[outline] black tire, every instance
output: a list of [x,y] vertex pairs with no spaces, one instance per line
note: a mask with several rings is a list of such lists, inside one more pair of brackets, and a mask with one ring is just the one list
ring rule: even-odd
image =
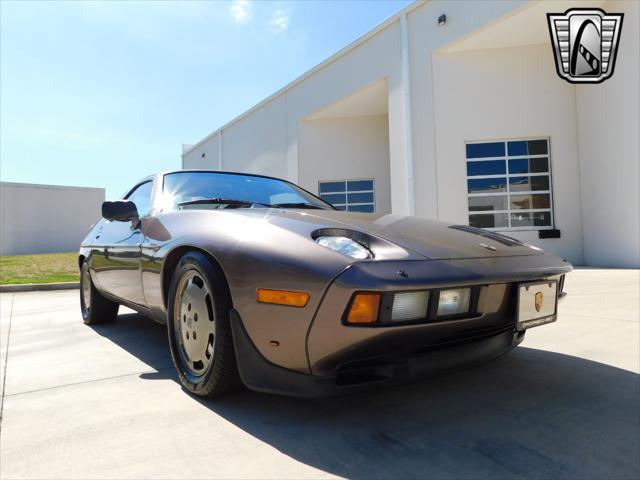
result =
[[84,323],[90,325],[113,322],[117,318],[119,306],[120,305],[107,299],[96,289],[92,281],[87,262],[84,262],[81,267],[80,286],[80,298],[81,310]]
[[[174,271],[168,297],[168,309],[167,316],[168,336],[172,359],[181,383],[185,389],[196,395],[204,397],[214,397],[237,389],[241,384],[237,368],[229,317],[232,303],[225,277],[219,266],[202,252],[187,252],[181,259]],[[203,332],[205,328],[211,328],[211,333],[207,334],[204,356],[207,364],[199,360],[195,363],[187,351],[191,348],[186,342],[191,341],[197,342],[193,332]],[[198,317],[195,304],[192,311],[188,289],[193,288],[193,284],[200,288],[206,304],[206,314],[201,313],[200,324],[196,324]],[[194,370],[196,366],[202,365],[202,370]],[[210,347],[213,352],[207,357]],[[184,307],[187,302],[189,313]]]

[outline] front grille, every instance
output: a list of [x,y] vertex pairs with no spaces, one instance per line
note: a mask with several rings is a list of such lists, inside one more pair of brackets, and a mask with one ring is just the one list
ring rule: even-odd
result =
[[515,328],[513,323],[503,323],[488,326],[465,329],[450,335],[441,337],[434,342],[413,352],[396,355],[385,355],[344,363],[337,370],[336,381],[337,385],[342,387],[384,382],[399,374],[409,374],[409,363],[410,359],[445,349],[478,342],[514,332]]
[[445,336],[440,338],[430,345],[423,348],[416,352],[417,355],[438,349],[480,341],[498,335],[513,331],[515,327],[512,322],[493,325],[465,329],[450,335]]
[[408,356],[419,355],[441,349],[477,342],[515,330],[515,324],[512,322],[479,327],[463,329],[455,333],[438,338],[433,342],[415,351],[402,354],[395,354],[381,355],[360,360],[353,361],[345,363],[339,366],[338,373],[343,374],[354,372],[358,372],[386,365],[397,365],[406,363]]

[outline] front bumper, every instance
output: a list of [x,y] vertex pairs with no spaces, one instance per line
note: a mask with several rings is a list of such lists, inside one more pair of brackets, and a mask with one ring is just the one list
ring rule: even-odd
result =
[[[553,256],[545,255],[430,261],[362,262],[354,264],[340,275],[330,286],[314,317],[307,336],[307,350],[310,372],[315,375],[330,375],[359,361],[372,358],[392,352],[401,357],[411,357],[426,349],[457,338],[463,338],[477,330],[501,328],[515,330],[517,283],[540,280],[560,275],[571,270],[571,265]],[[480,287],[476,314],[466,318],[398,325],[371,325],[363,326],[345,325],[342,320],[345,309],[355,291],[395,292],[473,286]]]
[[511,327],[480,330],[468,334],[467,338],[457,337],[453,344],[440,343],[408,357],[396,356],[378,357],[374,360],[353,364],[330,375],[308,375],[284,368],[271,363],[262,356],[249,337],[237,311],[231,310],[231,324],[238,368],[242,381],[248,388],[262,392],[300,397],[315,398],[353,392],[379,385],[386,385],[402,383],[412,379],[453,371],[466,367],[477,365],[497,357],[511,350],[523,340],[524,332],[518,333]]
[[[309,314],[309,323],[295,342],[286,336],[289,330],[276,325],[276,318],[261,318],[261,329],[255,329],[255,322],[244,322],[235,310],[232,315],[232,330],[240,374],[245,384],[255,390],[299,396],[312,397],[356,390],[368,385],[389,383],[451,370],[485,361],[507,352],[522,340],[523,334],[516,331],[516,296],[518,283],[557,277],[572,270],[569,263],[550,254],[515,257],[477,258],[449,260],[421,260],[358,262],[346,269],[329,284],[317,308]],[[399,325],[373,325],[361,326],[345,325],[341,320],[354,291],[396,292],[475,285],[479,291],[474,317]],[[307,369],[290,368],[287,363],[274,360],[267,346],[270,338],[277,346],[272,348],[282,358],[295,357],[294,365],[307,364]]]

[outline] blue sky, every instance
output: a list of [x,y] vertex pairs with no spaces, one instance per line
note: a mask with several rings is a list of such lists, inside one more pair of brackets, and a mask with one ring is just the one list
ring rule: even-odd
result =
[[179,168],[181,143],[194,143],[300,75],[411,2],[407,1],[314,1],[282,2],[253,1],[77,2],[1,1],[0,10],[0,179],[8,181],[106,187],[108,198],[115,198],[139,178],[157,171]]

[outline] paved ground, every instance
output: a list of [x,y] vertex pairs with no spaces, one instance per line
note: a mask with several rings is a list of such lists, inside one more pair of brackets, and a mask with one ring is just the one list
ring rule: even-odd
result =
[[0,440],[0,476],[4,478],[235,478],[410,477],[473,478],[487,477],[568,478],[638,478],[640,471],[640,340],[639,309],[640,271],[578,270],[567,281],[568,296],[560,302],[560,322],[530,331],[523,345],[502,358],[478,368],[393,389],[323,401],[303,401],[243,391],[215,402],[195,400],[179,388],[170,362],[164,328],[136,314],[123,312],[117,323],[92,329],[81,324],[76,291],[9,294],[0,295],[2,379],[6,372]]

